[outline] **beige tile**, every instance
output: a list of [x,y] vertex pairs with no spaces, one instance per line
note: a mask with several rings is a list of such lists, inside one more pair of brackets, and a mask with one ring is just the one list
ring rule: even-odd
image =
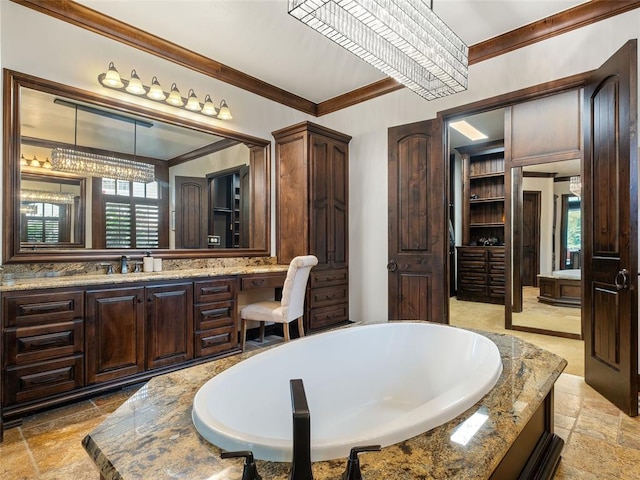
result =
[[578,432],[598,439],[607,441],[611,443],[617,443],[620,420],[619,415],[609,415],[605,412],[594,410],[587,411],[583,408],[578,417],[574,428],[574,432]]
[[621,422],[618,440],[618,443],[622,446],[635,449],[640,451],[640,417],[629,417],[623,414],[621,417]]
[[561,458],[558,468],[554,477],[554,480],[617,480],[612,477],[606,478],[593,473],[588,472],[572,466],[568,465]]
[[4,439],[0,446],[0,478],[4,480],[10,480],[33,479],[38,478],[38,470],[30,454],[28,446],[23,438],[19,428],[12,428],[4,432]]
[[85,459],[59,468],[50,470],[42,474],[38,478],[38,480],[59,480],[63,479],[84,480],[100,480],[100,475],[95,465],[87,454]]
[[571,417],[577,418],[580,411],[581,406],[582,402],[582,398],[579,396],[567,393],[561,392],[556,391],[554,397],[555,412],[559,414],[565,415]]
[[640,476],[640,451],[626,448],[573,431],[563,451],[563,461],[566,465],[598,476],[599,480],[613,478],[623,480],[637,480]]
[[614,416],[620,416],[621,412],[618,408],[599,394],[595,395],[587,394],[583,402],[582,407],[582,412],[590,412],[596,414],[601,413]]
[[40,413],[32,415],[23,419],[22,428],[32,428],[39,425],[59,422],[60,419],[69,416],[86,415],[89,411],[89,415],[94,414],[98,411],[92,401],[86,400],[50,410]]
[[571,433],[571,430],[556,426],[554,428],[554,433],[564,440],[566,444],[568,440]]
[[26,418],[21,428],[24,436],[28,441],[32,437],[47,433],[55,430],[59,428],[63,428],[104,416],[103,412],[92,404],[88,403],[91,407],[79,409],[70,415],[65,414],[74,410],[62,410],[49,412],[50,414],[46,416],[46,422],[42,417],[36,421],[31,418]]
[[560,428],[570,430],[574,427],[576,421],[576,417],[566,415],[556,412],[554,415],[554,419],[555,429]]
[[52,430],[26,438],[37,466],[41,472],[64,469],[79,462],[84,462],[89,458],[81,443],[86,434],[104,421],[104,415],[80,421],[64,426],[59,426]]

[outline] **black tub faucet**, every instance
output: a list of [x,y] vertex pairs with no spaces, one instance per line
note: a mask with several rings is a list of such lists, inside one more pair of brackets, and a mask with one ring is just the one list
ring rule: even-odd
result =
[[313,475],[311,465],[311,458],[310,419],[310,414],[302,379],[291,379],[290,384],[293,421],[293,456],[289,480],[313,480]]

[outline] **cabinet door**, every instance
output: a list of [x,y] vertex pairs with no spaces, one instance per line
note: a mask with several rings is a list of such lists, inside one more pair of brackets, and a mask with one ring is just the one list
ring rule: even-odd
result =
[[149,287],[145,289],[147,301],[146,356],[146,367],[150,369],[183,362],[193,358],[193,286],[190,282],[184,284]]
[[333,268],[346,267],[348,256],[348,159],[347,146],[340,142],[333,142],[331,146],[331,166],[330,239],[329,241],[331,253],[330,263]]
[[109,381],[138,373],[144,371],[144,318],[143,287],[112,289],[88,291],[86,297],[86,338],[87,384],[92,384]]

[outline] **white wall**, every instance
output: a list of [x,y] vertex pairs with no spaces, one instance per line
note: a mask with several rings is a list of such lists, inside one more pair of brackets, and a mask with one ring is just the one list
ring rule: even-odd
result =
[[[175,81],[185,88],[193,88],[198,92],[209,92],[215,99],[226,98],[235,118],[230,122],[202,119],[200,115],[183,112],[186,116],[258,137],[272,140],[270,132],[307,119],[353,136],[350,146],[350,319],[368,322],[381,322],[387,319],[387,130],[392,126],[433,118],[440,111],[596,68],[629,39],[640,37],[640,8],[630,12],[469,67],[469,91],[428,103],[407,89],[395,92],[317,119],[231,86],[12,3],[1,0],[0,59],[2,66],[62,83],[131,101],[129,96],[113,91],[108,92],[97,83],[96,76],[105,70],[109,61],[113,61],[122,73],[134,67],[141,76],[157,75],[163,83]],[[156,102],[146,101],[149,108],[161,108]],[[169,106],[166,111],[177,112]]]

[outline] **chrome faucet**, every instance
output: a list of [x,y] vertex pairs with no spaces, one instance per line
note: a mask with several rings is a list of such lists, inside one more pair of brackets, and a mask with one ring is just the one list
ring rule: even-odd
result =
[[124,255],[121,258],[121,273],[123,274],[127,274],[128,272],[128,257]]
[[311,459],[310,418],[310,414],[302,379],[291,379],[290,384],[293,421],[293,456],[289,480],[313,480],[313,475],[311,465]]

